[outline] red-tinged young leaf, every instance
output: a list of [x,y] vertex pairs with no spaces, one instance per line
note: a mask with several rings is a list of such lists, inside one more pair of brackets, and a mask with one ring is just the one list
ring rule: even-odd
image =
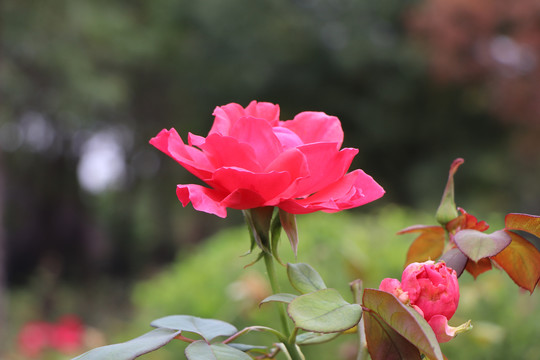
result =
[[461,214],[457,217],[446,224],[446,229],[451,233],[455,233],[460,230],[467,229],[471,229],[476,230],[482,232],[486,231],[490,226],[484,221],[479,221],[476,217],[472,215],[467,213],[464,209],[458,207],[458,210]]
[[540,279],[540,253],[534,245],[518,234],[508,231],[507,233],[511,236],[512,240],[511,244],[501,252],[492,258],[499,266],[503,268],[514,282],[519,286],[527,290],[532,294]]
[[465,268],[474,278],[475,279],[481,274],[492,269],[492,265],[490,259],[488,258],[485,258],[481,259],[477,262],[471,261],[473,260],[468,260]]
[[497,231],[491,234],[486,234],[476,230],[466,229],[457,232],[454,236],[454,242],[460,250],[472,260],[476,262],[483,258],[494,256],[500,252],[509,245],[512,240],[510,236],[503,230]]
[[469,260],[467,256],[457,248],[454,247],[443,254],[439,259],[440,261],[444,261],[447,267],[451,268],[456,271],[457,277],[461,276],[465,268],[467,263]]
[[454,176],[459,166],[465,162],[462,158],[456,158],[453,162],[450,168],[448,180],[439,206],[436,213],[436,218],[438,222],[442,225],[444,225],[450,221],[458,216],[456,205],[454,199]]
[[365,331],[369,355],[370,354],[372,360],[420,360],[421,356],[419,350],[382,320],[376,313],[367,310],[364,314]]
[[363,297],[363,306],[376,315],[385,323],[432,360],[442,360],[443,356],[439,344],[433,331],[425,319],[414,309],[403,304],[393,295],[386,292],[374,289],[365,289]]
[[531,215],[525,214],[511,213],[505,216],[505,225],[506,229],[511,230],[521,230],[532,234],[540,238],[540,216]]
[[441,226],[425,225],[414,225],[406,228],[397,232],[398,235],[406,234],[410,233],[419,232],[437,232],[442,231],[444,234],[444,230]]
[[414,262],[421,262],[429,260],[434,260],[440,257],[443,253],[445,240],[445,230],[441,227],[428,227],[421,230],[421,234],[413,241],[407,253],[405,266],[406,266]]

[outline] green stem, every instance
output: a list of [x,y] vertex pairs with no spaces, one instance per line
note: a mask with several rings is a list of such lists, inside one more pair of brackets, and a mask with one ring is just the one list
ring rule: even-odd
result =
[[364,316],[362,316],[357,328],[359,339],[359,344],[357,358],[356,360],[365,360],[369,359],[369,355],[368,353],[366,337],[364,325]]
[[[276,272],[273,260],[273,256],[265,252],[263,256],[265,262],[267,273],[269,279],[273,294],[280,293],[280,288],[277,279]],[[288,321],[288,317],[285,309],[285,305],[281,303],[277,303],[277,305],[284,334],[288,338],[290,335],[290,331]]]
[[[286,314],[285,304],[280,303],[276,303],[278,310],[280,319],[286,339],[283,343],[287,350],[292,360],[303,360],[304,358],[300,353],[298,349],[295,344],[295,338],[293,339],[290,338],[291,332],[289,326],[287,312]],[[280,293],[280,288],[277,279],[273,256],[268,253],[264,253],[263,257],[265,262],[267,273],[273,293],[275,294]]]

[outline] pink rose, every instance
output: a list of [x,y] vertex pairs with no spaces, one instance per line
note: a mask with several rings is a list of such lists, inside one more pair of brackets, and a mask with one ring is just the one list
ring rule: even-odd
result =
[[346,173],[358,150],[353,148],[340,149],[344,136],[339,119],[321,112],[302,112],[289,121],[279,121],[279,105],[253,101],[245,108],[233,103],[216,108],[213,114],[216,118],[207,138],[189,133],[187,146],[174,129],[162,131],[149,142],[174,159],[190,172],[206,183],[209,187],[191,184],[177,186],[177,195],[184,207],[190,202],[196,210],[214,214],[226,218],[226,208],[242,210],[268,206],[276,206],[291,214],[300,214],[318,211],[334,212],[359,206],[380,198],[384,193],[382,187],[360,169]]
[[50,341],[52,347],[63,353],[68,354],[73,353],[80,349],[83,344],[84,326],[77,316],[68,315],[61,318],[58,323],[54,327],[50,335],[51,337]]
[[17,341],[20,352],[25,356],[29,358],[39,358],[42,356],[42,352],[49,346],[49,342],[50,334],[53,328],[51,324],[39,321],[33,321],[25,324],[19,333]]
[[58,323],[52,323],[40,321],[34,321],[26,323],[18,334],[18,347],[23,355],[30,358],[41,358],[44,350],[50,349],[54,349],[63,353],[69,354],[79,350],[83,347],[84,326],[77,316],[67,315],[60,319]]
[[436,263],[432,261],[427,261],[423,263],[412,263],[406,267],[403,272],[401,282],[396,279],[385,278],[381,283],[379,289],[394,294],[400,301],[411,306],[419,312],[430,325],[435,333],[439,342],[445,342],[450,340],[456,333],[457,328],[453,328],[448,325],[448,321],[454,314],[457,308],[459,300],[459,287],[456,273],[453,269],[449,268],[442,262]]

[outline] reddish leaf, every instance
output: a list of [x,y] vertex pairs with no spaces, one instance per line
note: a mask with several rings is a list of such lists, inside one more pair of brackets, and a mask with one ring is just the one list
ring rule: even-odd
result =
[[480,259],[477,263],[469,259],[467,262],[465,269],[476,279],[479,275],[487,271],[491,270],[492,267],[491,262],[489,258],[482,258],[484,259]]
[[439,344],[433,331],[430,326],[422,316],[415,310],[401,303],[394,295],[375,289],[365,289],[363,297],[363,306],[376,315],[388,326],[409,342],[415,346],[430,359],[435,360],[442,360],[443,356]]
[[503,268],[514,282],[519,286],[527,290],[532,294],[540,279],[540,253],[534,245],[521,236],[508,230],[507,232],[512,238],[510,245],[501,252],[492,258],[497,264]]
[[364,315],[365,332],[369,354],[373,360],[420,360],[421,357],[418,349],[384,322],[376,313],[367,310]]
[[476,262],[483,258],[494,256],[500,252],[509,245],[512,240],[510,236],[503,230],[497,231],[490,234],[486,234],[476,230],[466,229],[457,232],[453,238],[455,243],[460,250],[472,260]]
[[397,232],[398,235],[417,232],[422,232],[433,231],[438,232],[436,231],[444,230],[441,226],[425,225],[413,225]]
[[513,230],[520,230],[525,231],[534,235],[540,238],[540,216],[512,213],[505,216],[505,225],[506,229]]
[[436,259],[441,256],[444,248],[445,232],[443,228],[439,226],[430,226],[416,225],[400,231],[398,234],[401,234],[417,232],[421,233],[413,242],[410,247],[407,254],[405,267],[410,264],[410,263]]
[[457,276],[460,277],[464,270],[469,259],[462,251],[455,247],[443,253],[443,255],[439,258],[440,261],[444,261],[447,267],[449,267],[456,271]]
[[476,217],[467,213],[464,209],[458,208],[459,212],[462,214],[460,215],[446,224],[446,228],[449,232],[454,233],[460,230],[467,229],[472,229],[483,232],[489,228],[489,225],[484,221],[478,221]]

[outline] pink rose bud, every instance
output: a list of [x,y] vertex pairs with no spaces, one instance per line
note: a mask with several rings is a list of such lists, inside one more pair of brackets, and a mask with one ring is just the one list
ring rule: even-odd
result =
[[447,322],[454,314],[457,308],[459,300],[459,287],[456,273],[453,269],[446,267],[444,262],[435,263],[434,261],[428,261],[421,263],[412,263],[406,267],[403,272],[401,282],[396,279],[384,279],[381,283],[379,289],[394,295],[402,302],[409,305],[419,312],[430,325],[434,331],[439,342],[444,342],[448,341],[457,333],[466,330],[465,327],[453,328],[449,326]]
[[191,184],[177,186],[177,196],[184,206],[191,202],[195,209],[222,217],[227,215],[227,208],[242,210],[271,206],[276,206],[289,214],[303,214],[318,211],[335,212],[356,207],[378,199],[384,194],[383,188],[361,169],[347,172],[358,150],[353,148],[340,149],[343,142],[344,135],[339,118],[320,112],[301,112],[291,120],[283,121],[279,119],[279,105],[253,101],[246,108],[234,103],[215,108],[214,123],[207,137],[189,134],[185,143],[175,129],[163,130],[155,137],[150,140],[151,144],[174,159],[187,170],[204,182],[207,186]]
[[423,311],[425,319],[429,322],[432,316],[438,315],[442,315],[449,319],[453,316],[457,308],[459,300],[459,287],[456,272],[452,269],[447,267],[443,262],[435,263],[432,261],[427,261],[423,263],[412,263],[406,267],[402,275],[401,287],[403,291],[408,293],[411,304],[417,306]]

